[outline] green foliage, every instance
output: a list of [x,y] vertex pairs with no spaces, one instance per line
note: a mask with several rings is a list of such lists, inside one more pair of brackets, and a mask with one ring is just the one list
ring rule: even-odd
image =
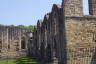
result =
[[0,26],[3,26],[1,23]]
[[18,27],[22,28],[26,28],[25,27],[24,25],[18,25]]
[[34,30],[35,28],[35,26],[31,25],[29,25],[28,28]]
[[15,25],[11,24],[12,25],[8,25],[12,27]]
[[[27,28],[33,30],[37,29],[34,27],[36,26],[31,25],[27,26],[23,25],[18,25],[17,27],[23,28]],[[16,25],[10,24],[12,25],[8,25],[12,27]],[[5,26],[1,24],[0,24],[0,26]]]
[[18,27],[23,28],[27,28],[33,30],[35,29],[35,26],[31,25],[27,26],[23,25],[18,25]]

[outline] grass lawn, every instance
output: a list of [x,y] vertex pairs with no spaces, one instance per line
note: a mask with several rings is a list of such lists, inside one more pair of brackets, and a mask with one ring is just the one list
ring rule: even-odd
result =
[[42,63],[31,58],[26,57],[22,57],[24,58],[21,58],[17,60],[16,61],[17,64],[42,64]]
[[12,59],[8,60],[0,60],[0,64],[16,64],[16,60]]
[[[12,59],[6,60],[0,60],[0,64],[44,64],[31,58],[25,57],[22,58],[17,59],[19,60]],[[51,64],[53,63],[48,63]]]

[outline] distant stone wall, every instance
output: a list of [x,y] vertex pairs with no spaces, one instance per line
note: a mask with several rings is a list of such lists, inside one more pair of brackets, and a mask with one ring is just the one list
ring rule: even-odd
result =
[[24,28],[15,27],[5,26],[0,26],[0,57],[2,58],[6,58],[6,57],[10,58],[18,56],[16,57],[25,56],[27,55],[27,50],[28,38],[29,40],[28,34],[32,32],[32,30]]

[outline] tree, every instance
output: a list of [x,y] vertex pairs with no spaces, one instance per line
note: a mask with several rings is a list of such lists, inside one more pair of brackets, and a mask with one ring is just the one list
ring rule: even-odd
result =
[[28,28],[34,30],[35,28],[35,26],[31,25],[29,25]]
[[15,25],[11,24],[12,25],[8,25],[12,27]]
[[[31,25],[27,26],[23,25],[19,25],[16,27],[23,28],[27,28],[33,30],[37,29],[34,27],[36,26]],[[10,25],[7,26],[13,27],[16,26],[12,24]],[[5,26],[1,24],[0,24],[0,26]]]
[[3,26],[1,23],[0,26]]
[[26,28],[25,27],[24,25],[18,25],[18,27],[22,28]]

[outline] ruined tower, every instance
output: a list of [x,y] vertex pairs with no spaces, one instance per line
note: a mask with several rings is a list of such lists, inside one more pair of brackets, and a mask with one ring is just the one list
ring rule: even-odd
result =
[[62,2],[65,14],[65,16],[82,16],[83,14],[83,0],[63,0],[63,4]]
[[96,15],[96,0],[89,0],[89,14],[92,15]]
[[[88,63],[95,64],[96,62],[96,54],[93,54],[96,52],[93,52],[96,50],[96,46],[93,45],[96,45],[96,40],[95,42],[96,37],[94,40],[94,36],[96,35],[96,26],[95,28],[96,22],[96,7],[95,9],[96,5],[96,0],[88,0],[89,2],[89,15],[84,15],[83,12],[83,0],[63,0],[62,6],[63,10],[63,18],[64,24],[66,31],[65,29],[66,33],[65,31],[66,35],[65,33],[66,37],[66,39],[67,45],[66,43],[67,53],[67,58],[69,58],[65,61],[67,61],[67,64],[90,64]],[[87,57],[86,55],[85,53],[87,53]],[[89,33],[90,35],[90,36],[88,35]],[[89,46],[86,45],[89,44]],[[94,51],[90,51],[92,50],[94,50]],[[86,51],[81,51],[84,50]],[[87,51],[88,49],[89,51]],[[89,32],[90,31],[92,32]],[[81,52],[83,53],[80,53]],[[85,59],[86,58],[88,59]],[[74,61],[75,60],[77,61]],[[78,62],[79,61],[81,62]]]

